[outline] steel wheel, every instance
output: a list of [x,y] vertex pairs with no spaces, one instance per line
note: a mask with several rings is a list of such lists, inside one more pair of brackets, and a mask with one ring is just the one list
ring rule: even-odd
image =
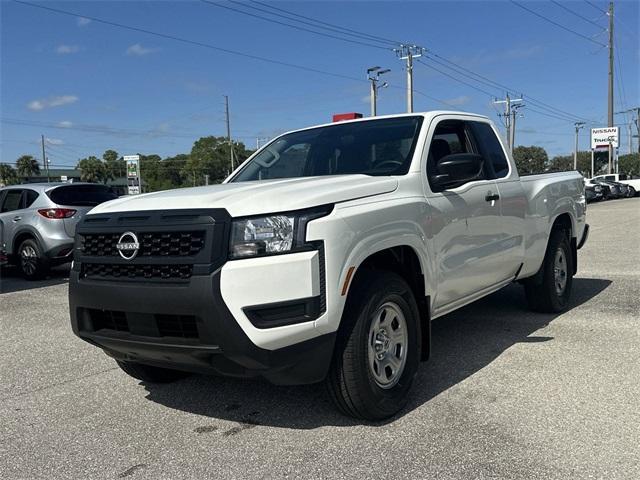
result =
[[392,302],[387,302],[376,311],[368,334],[368,356],[370,371],[377,385],[384,389],[389,389],[395,386],[401,378],[406,362],[408,343],[408,336],[406,320],[399,306]]
[[20,254],[21,267],[24,273],[30,276],[35,275],[36,271],[37,271],[38,255],[35,249],[32,245],[27,244],[22,246]]
[[567,279],[567,264],[564,251],[562,248],[558,248],[555,255],[554,268],[554,276],[556,292],[559,297],[563,294],[566,287]]

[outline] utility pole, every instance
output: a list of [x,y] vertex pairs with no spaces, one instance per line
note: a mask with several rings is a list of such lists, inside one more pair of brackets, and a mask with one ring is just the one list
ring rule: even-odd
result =
[[407,86],[407,112],[412,114],[413,110],[413,58],[421,57],[425,49],[416,45],[400,45],[400,47],[394,50],[400,60],[406,60]]
[[380,75],[387,73],[391,71],[390,69],[382,69],[378,66],[367,68],[367,73],[368,79],[371,83],[370,88],[371,116],[371,117],[375,117],[377,114],[377,92],[379,88],[385,88],[389,85],[385,81],[382,85],[378,86],[378,82],[380,78]]
[[574,123],[575,129],[575,139],[574,160],[574,170],[577,170],[578,144],[578,140],[579,130],[584,127],[585,123],[586,122],[576,122]]
[[45,167],[47,175],[47,183],[50,182],[49,167],[49,163],[47,158],[45,154],[45,139],[44,135],[41,135],[42,150],[42,154],[43,164]]
[[225,101],[225,115],[226,119],[227,139],[229,145],[230,153],[230,157],[231,173],[234,169],[234,155],[233,146],[231,138],[230,127],[229,104],[227,95],[224,95]]
[[[631,113],[631,120],[628,125],[629,141],[629,153],[633,153],[633,141],[632,126],[635,124],[638,133],[637,137],[638,139],[638,153],[640,153],[640,107],[634,107],[620,112],[616,112],[616,114],[620,114]],[[635,119],[632,117],[635,112]]]
[[[609,4],[608,14],[609,18],[609,26],[608,30],[609,36],[608,46],[609,50],[608,90],[608,127],[613,127],[614,125],[614,76],[614,30],[613,32],[614,24],[614,8],[612,0]],[[612,173],[613,148],[610,142],[609,144],[608,153],[609,151],[608,173]]]
[[513,148],[515,135],[514,127],[515,123],[515,117],[512,123],[512,108],[514,108],[516,103],[522,102],[522,98],[515,99],[511,99],[508,92],[504,100],[494,100],[494,104],[505,104],[505,110],[503,114],[498,115],[504,117],[505,122],[506,134],[506,143],[513,152]]
[[[518,110],[519,108],[525,106],[522,104],[516,104],[511,107],[512,112],[511,127],[512,132],[511,133],[511,141],[510,148],[512,153],[515,145],[516,118],[518,117]],[[522,115],[519,116],[522,117]]]

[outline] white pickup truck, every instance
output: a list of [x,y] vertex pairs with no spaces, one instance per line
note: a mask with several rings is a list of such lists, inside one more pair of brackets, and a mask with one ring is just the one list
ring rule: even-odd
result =
[[301,384],[325,381],[331,396],[343,413],[365,419],[383,419],[403,408],[420,362],[429,358],[431,321],[516,281],[523,282],[531,308],[556,313],[568,307],[578,250],[588,237],[583,178],[575,172],[519,177],[514,163],[491,122],[482,115],[437,111],[334,123],[287,133],[271,141],[245,162],[221,185],[158,192],[110,201],[93,209],[78,226],[69,292],[71,321],[75,334],[106,351],[129,375],[148,382],[168,382],[193,372],[240,376],[261,376],[277,384]]

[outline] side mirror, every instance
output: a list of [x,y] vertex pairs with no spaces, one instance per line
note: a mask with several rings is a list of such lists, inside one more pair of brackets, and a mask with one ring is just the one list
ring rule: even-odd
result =
[[473,153],[460,153],[447,155],[438,160],[436,167],[437,174],[431,177],[431,180],[434,185],[443,189],[456,187],[473,180],[481,179],[482,175],[484,160],[481,155]]

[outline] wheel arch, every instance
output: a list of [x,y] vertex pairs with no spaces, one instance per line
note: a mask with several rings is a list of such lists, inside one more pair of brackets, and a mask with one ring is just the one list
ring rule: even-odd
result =
[[[430,295],[427,289],[427,282],[428,274],[425,261],[421,258],[416,247],[405,243],[399,243],[395,245],[381,247],[374,251],[369,251],[368,256],[363,256],[355,267],[354,272],[348,287],[354,284],[360,278],[364,278],[367,271],[375,270],[380,271],[388,271],[398,274],[407,282],[411,289],[417,303],[419,312],[419,320],[421,335],[421,360],[428,360],[430,355],[431,333]],[[352,289],[347,290],[347,299]]]

